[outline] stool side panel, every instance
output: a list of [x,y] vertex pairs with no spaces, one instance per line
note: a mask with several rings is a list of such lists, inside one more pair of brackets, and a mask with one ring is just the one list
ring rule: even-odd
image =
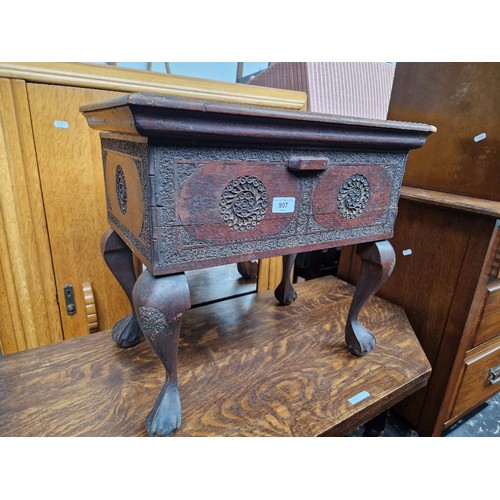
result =
[[101,134],[101,143],[103,159],[108,221],[113,228],[127,243],[133,251],[147,267],[151,268],[153,260],[153,250],[151,210],[150,167],[150,158],[148,144],[140,138],[122,136],[118,139]]

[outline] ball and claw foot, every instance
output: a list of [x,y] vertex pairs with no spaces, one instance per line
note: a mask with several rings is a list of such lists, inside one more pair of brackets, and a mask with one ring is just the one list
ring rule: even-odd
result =
[[346,326],[345,337],[347,347],[352,354],[361,357],[372,351],[375,347],[376,343],[376,339],[373,334],[359,323],[359,321],[354,321]]
[[112,338],[120,347],[125,348],[133,347],[138,344],[141,338],[141,330],[138,322],[133,313],[132,313],[117,322],[112,329]]
[[376,342],[374,335],[359,322],[359,315],[362,309],[367,302],[381,287],[386,281],[393,271],[395,262],[395,253],[393,247],[387,240],[361,244],[357,248],[357,254],[361,259],[361,269],[357,285],[349,311],[347,318],[345,330],[345,343],[351,353],[357,356],[363,356],[369,353],[375,348]]
[[153,407],[146,420],[146,427],[148,436],[153,437],[167,437],[173,434],[181,425],[182,414],[181,405],[177,384],[170,384],[166,383],[162,389]]
[[280,305],[284,305],[284,306],[292,304],[297,298],[297,293],[293,287],[291,280],[291,273],[297,254],[290,254],[282,257],[283,261],[283,272],[281,281],[275,290],[274,294]]
[[279,301],[280,305],[290,305],[295,301],[297,297],[297,293],[290,284],[288,285],[282,283],[282,284],[277,287],[275,291],[275,298]]

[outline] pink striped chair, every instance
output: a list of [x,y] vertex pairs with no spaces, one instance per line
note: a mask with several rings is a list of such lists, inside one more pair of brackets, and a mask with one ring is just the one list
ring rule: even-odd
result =
[[305,91],[308,95],[308,111],[357,117],[386,119],[389,105],[395,68],[395,64],[382,62],[277,62],[271,63],[268,68],[251,78],[247,83],[249,84],[269,87]]

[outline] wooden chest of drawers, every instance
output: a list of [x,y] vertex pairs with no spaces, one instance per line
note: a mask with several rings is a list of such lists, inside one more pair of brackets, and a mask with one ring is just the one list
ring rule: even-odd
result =
[[[101,135],[109,221],[115,233],[106,233],[102,245],[104,257],[135,305],[135,314],[116,325],[113,334],[120,345],[127,346],[136,343],[142,330],[166,366],[167,382],[148,421],[150,434],[170,434],[180,423],[180,403],[178,399],[176,376],[176,341],[182,312],[189,307],[189,294],[183,272],[193,269],[286,254],[282,281],[275,294],[281,304],[290,304],[296,296],[289,278],[295,252],[360,243],[365,270],[347,322],[346,342],[353,354],[364,355],[373,349],[376,340],[357,320],[360,308],[391,273],[394,263],[392,246],[385,240],[392,236],[404,167],[409,150],[422,146],[434,127],[420,124],[361,119],[178,99],[150,94],[134,94],[81,108],[91,127],[103,131]],[[112,263],[128,253],[130,248],[148,268],[136,283],[129,265]],[[170,416],[155,417],[167,407]]]
[[[433,372],[427,386],[396,406],[397,411],[424,436],[438,435],[499,391],[498,375],[500,364],[500,202],[402,186],[394,237],[391,241],[397,256],[397,264],[391,279],[379,290],[378,295],[403,307],[433,368]],[[342,251],[339,269],[339,277],[355,284],[359,263],[350,248]]]

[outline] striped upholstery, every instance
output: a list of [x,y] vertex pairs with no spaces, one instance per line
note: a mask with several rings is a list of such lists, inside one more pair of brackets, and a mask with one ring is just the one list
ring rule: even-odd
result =
[[269,68],[251,78],[248,84],[293,90],[305,91],[308,96],[308,111],[359,117],[386,119],[390,100],[395,67],[392,63],[366,62],[278,62],[271,64]]

